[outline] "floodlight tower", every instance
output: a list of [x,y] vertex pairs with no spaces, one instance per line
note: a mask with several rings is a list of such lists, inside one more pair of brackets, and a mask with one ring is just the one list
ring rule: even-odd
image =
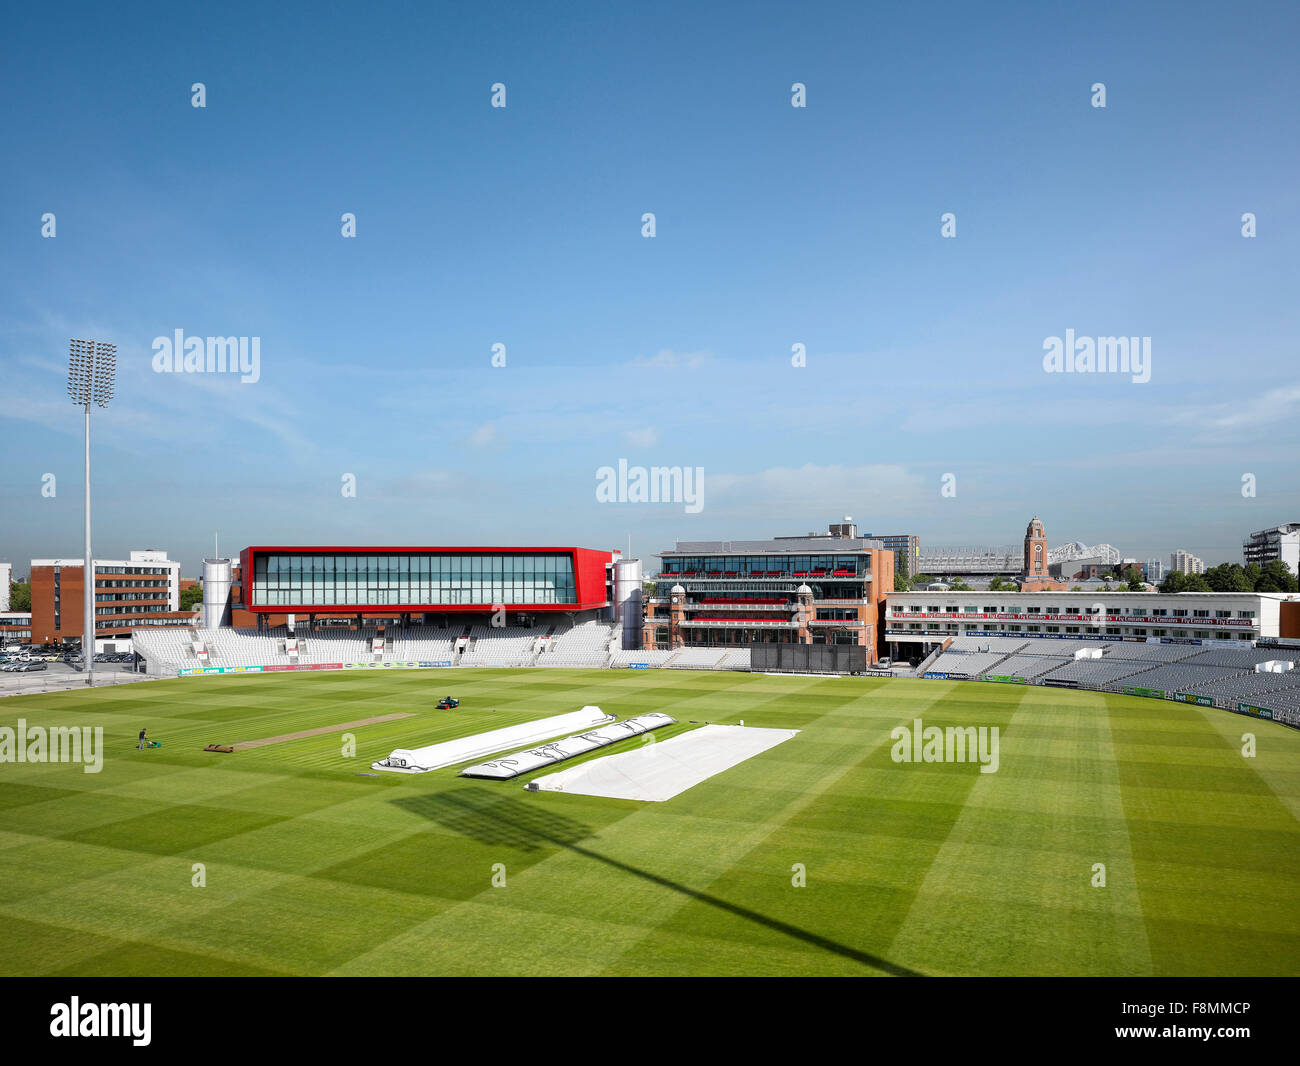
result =
[[85,427],[85,494],[84,503],[85,533],[83,574],[84,596],[84,615],[82,649],[87,675],[87,686],[93,686],[94,674],[96,573],[92,553],[91,530],[91,480],[90,415],[92,403],[106,408],[113,396],[115,380],[116,346],[105,342],[73,339],[70,343],[68,393],[74,404],[84,405]]

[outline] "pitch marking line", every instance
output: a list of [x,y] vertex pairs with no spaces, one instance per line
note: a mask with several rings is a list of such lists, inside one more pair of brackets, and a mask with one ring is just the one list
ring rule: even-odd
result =
[[310,737],[363,726],[412,717],[416,716],[414,712],[402,712],[372,717],[355,721],[266,738],[244,741],[231,745],[234,750],[239,751],[303,738]]

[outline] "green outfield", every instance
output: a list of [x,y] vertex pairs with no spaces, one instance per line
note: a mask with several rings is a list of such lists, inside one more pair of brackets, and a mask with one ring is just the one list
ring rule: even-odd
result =
[[[1300,973],[1300,732],[1273,723],[1171,702],[1038,687],[900,679],[810,678],[679,671],[452,670],[181,679],[0,700],[0,726],[103,726],[106,757],[97,775],[72,764],[0,763],[0,972],[8,975],[411,974],[634,975],[707,974],[1139,975]],[[449,769],[418,776],[359,776],[388,753],[591,704],[623,717],[656,710],[690,721],[796,728],[800,735],[661,804],[524,792],[520,782],[468,781]],[[999,727],[999,770],[983,775],[973,763],[895,763],[890,730],[921,717],[926,725]],[[261,739],[404,712],[416,716],[354,728],[356,757],[345,757],[337,731],[218,755],[202,746]],[[135,751],[141,725],[164,746]],[[433,709],[446,693],[462,698],[459,711]],[[1242,756],[1245,732],[1256,735],[1256,756]]]

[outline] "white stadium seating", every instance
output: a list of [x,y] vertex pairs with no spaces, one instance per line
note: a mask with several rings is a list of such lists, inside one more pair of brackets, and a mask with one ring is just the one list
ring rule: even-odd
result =
[[1108,656],[1101,659],[1081,659],[1068,662],[1055,668],[1042,676],[1044,680],[1072,681],[1091,687],[1101,687],[1130,676],[1147,668],[1146,664],[1129,660],[1112,660]]
[[1300,691],[1300,678],[1292,677],[1293,671],[1282,673],[1254,673],[1240,674],[1198,685],[1194,690],[1195,694],[1251,702],[1258,697],[1274,693],[1284,693],[1290,690]]
[[142,627],[134,632],[135,647],[147,661],[149,673],[166,674],[185,669],[387,662],[490,667],[620,668],[635,664],[683,669],[749,670],[749,648],[696,647],[667,650],[630,650],[619,647],[621,628],[610,622],[588,621],[552,632],[552,627],[508,627],[474,626],[469,631],[416,626],[379,633],[374,629],[321,628],[311,631],[300,625],[293,636],[283,627],[262,632],[241,628]]
[[626,667],[632,664],[645,664],[649,666],[662,666],[676,655],[679,651],[667,650],[635,649],[635,650],[619,649],[612,652],[610,665],[617,667]]
[[537,638],[546,635],[548,627],[506,627],[474,626],[471,631],[468,650],[462,652],[456,664],[461,666],[516,667],[532,665]]
[[1179,661],[1190,657],[1203,650],[1198,646],[1190,645],[1131,642],[1113,642],[1106,644],[1106,657],[1110,659],[1126,659],[1142,661],[1165,662]]
[[1180,662],[1161,665],[1133,675],[1125,679],[1125,685],[1163,691],[1184,691],[1202,683],[1223,679],[1239,672],[1233,668],[1198,665],[1189,665]]
[[1069,658],[1017,653],[999,663],[989,672],[1001,675],[1030,679],[1035,678],[1071,661]]
[[747,647],[726,650],[719,666],[720,669],[746,671],[751,670],[751,649]]
[[453,659],[456,638],[461,635],[461,630],[438,629],[431,627],[411,627],[395,643],[394,657],[396,661],[448,662]]
[[[1254,714],[1252,708],[1263,707],[1261,714],[1300,728],[1300,670],[1286,664],[1300,665],[1300,650],[1277,646],[1213,646],[1118,640],[1104,638],[1071,640],[959,637],[917,673],[959,674],[974,679],[990,674],[1021,677],[1034,685],[1067,686],[1114,692],[1137,690],[1166,694],[1166,698],[1193,697],[1201,704]],[[1265,663],[1280,664],[1280,671],[1256,671]],[[1071,658],[1083,649],[1087,657]]]
[[1277,648],[1230,647],[1201,650],[1181,661],[1191,664],[1232,667],[1244,670],[1252,670],[1256,664],[1276,659],[1292,659],[1300,657],[1300,653],[1293,650],[1287,655]]
[[994,667],[1008,656],[1002,651],[983,652],[954,650],[950,648],[927,667],[927,672],[958,673],[973,677],[988,672],[995,672]]
[[537,657],[535,665],[542,666],[585,667],[598,668],[604,666],[609,656],[611,641],[619,631],[615,624],[600,622],[585,622],[557,634],[546,644],[544,649]]
[[[133,647],[145,660],[147,674],[176,676],[177,671],[378,662],[490,667],[561,667],[585,669],[644,667],[692,670],[750,670],[750,648],[686,647],[669,650],[623,649],[619,645],[622,630],[610,622],[588,621],[569,626],[441,628],[415,626],[404,629],[299,628],[292,634],[283,627],[258,633],[253,629],[144,626],[132,631]],[[1238,704],[1266,707],[1276,718],[1300,725],[1300,669],[1255,673],[1258,665],[1274,661],[1300,663],[1300,651],[1277,646],[1242,647],[1107,640],[958,636],[919,672],[955,675],[976,679],[989,675],[1019,677],[1034,685],[1062,685],[1118,692],[1128,688],[1202,697],[1220,707],[1238,711]],[[1083,649],[1090,657],[1072,658]]]
[[718,669],[726,649],[715,647],[688,647],[680,650],[678,654],[665,664],[668,668],[685,669]]

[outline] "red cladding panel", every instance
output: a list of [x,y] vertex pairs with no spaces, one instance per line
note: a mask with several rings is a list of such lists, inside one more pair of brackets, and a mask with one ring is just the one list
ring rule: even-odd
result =
[[410,553],[417,554],[567,554],[574,562],[576,603],[565,604],[507,604],[507,611],[553,612],[594,609],[606,604],[606,567],[613,559],[613,552],[571,547],[429,546],[330,546],[262,545],[247,547],[240,552],[242,602],[246,609],[266,613],[306,613],[373,614],[387,610],[440,612],[480,612],[492,608],[490,604],[449,605],[445,604],[351,605],[340,604],[314,605],[254,605],[251,601],[255,559],[258,554],[295,553],[315,553],[373,555]]

